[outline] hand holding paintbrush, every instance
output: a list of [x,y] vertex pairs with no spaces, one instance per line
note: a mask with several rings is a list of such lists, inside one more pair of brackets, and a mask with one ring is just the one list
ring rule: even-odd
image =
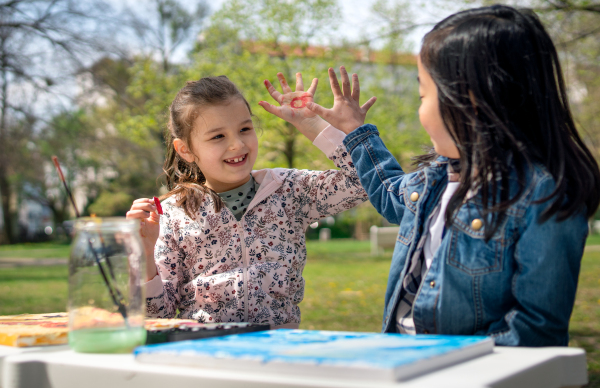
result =
[[141,198],[134,201],[131,208],[125,216],[129,219],[141,219],[141,228],[140,230],[146,254],[146,280],[148,281],[154,278],[158,274],[154,260],[154,248],[159,235],[160,230],[159,226],[160,214],[162,214],[162,208],[157,197],[151,198]]

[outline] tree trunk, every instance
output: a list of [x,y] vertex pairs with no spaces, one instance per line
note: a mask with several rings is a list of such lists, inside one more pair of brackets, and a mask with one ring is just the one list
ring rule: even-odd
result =
[[0,237],[0,243],[5,244],[11,244],[15,243],[15,236],[12,221],[12,215],[10,211],[10,206],[11,192],[10,185],[7,178],[5,171],[5,167],[3,164],[0,168],[0,190],[2,206],[3,220],[4,225],[3,226],[2,234]]
[[287,162],[289,168],[294,168],[295,150],[295,142],[297,133],[295,127],[291,124],[286,122],[287,136],[285,136],[284,145],[284,152]]
[[[0,109],[0,188],[1,202],[3,217],[3,229],[0,238],[0,243],[5,244],[10,244],[15,243],[15,235],[13,227],[12,216],[10,207],[11,199],[11,190],[10,183],[8,179],[8,172],[7,147],[7,131],[6,124],[7,120],[6,116],[8,108],[8,84],[7,73],[4,69],[1,74],[2,84],[0,91],[1,104]],[[0,68],[6,69],[6,59],[3,54],[0,58]],[[3,38],[0,42],[1,48],[0,53],[4,53],[5,40]]]

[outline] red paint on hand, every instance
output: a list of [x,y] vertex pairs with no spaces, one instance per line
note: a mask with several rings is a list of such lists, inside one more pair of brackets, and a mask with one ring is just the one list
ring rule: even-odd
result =
[[157,209],[159,215],[162,215],[163,213],[162,207],[160,202],[158,198],[157,197],[153,197],[153,199]]
[[290,103],[291,108],[296,109],[300,109],[306,107],[307,103],[311,102],[311,98],[310,94],[305,94],[300,97],[297,97],[293,99]]

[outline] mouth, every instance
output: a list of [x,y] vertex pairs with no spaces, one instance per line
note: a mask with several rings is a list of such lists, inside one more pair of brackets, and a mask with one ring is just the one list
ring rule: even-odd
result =
[[236,166],[238,166],[244,164],[246,161],[248,154],[244,154],[244,155],[237,156],[233,158],[227,159],[226,159],[223,161],[229,165]]

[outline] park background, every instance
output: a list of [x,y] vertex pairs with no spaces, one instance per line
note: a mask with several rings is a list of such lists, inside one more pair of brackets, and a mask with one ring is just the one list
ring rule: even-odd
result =
[[[280,71],[290,80],[300,70],[306,80],[320,78],[316,101],[326,107],[332,104],[326,68],[344,66],[361,77],[362,102],[374,94],[379,99],[367,116],[367,122],[376,123],[387,146],[406,169],[411,170],[411,158],[422,153],[430,143],[418,120],[416,55],[423,33],[444,17],[460,9],[493,3],[485,1],[463,0],[410,1],[406,0],[224,0],[214,1],[152,0],[119,2],[108,0],[0,0],[0,315],[65,311],[67,294],[67,268],[63,261],[69,256],[69,232],[74,214],[50,159],[57,155],[83,215],[123,216],[134,199],[165,193],[162,168],[167,107],[185,81],[208,75],[226,75],[238,85],[252,106],[259,129],[260,152],[255,168],[278,167],[325,169],[335,166],[291,126],[261,110],[257,101],[270,99],[262,83],[265,78],[276,84],[276,73]],[[369,203],[308,228],[308,263],[304,273],[307,283],[301,329],[379,331],[391,251],[372,256],[367,238],[370,225],[387,226]],[[559,50],[573,113],[581,135],[598,160],[600,152],[600,2],[587,0],[525,0],[500,3],[532,7],[547,27]],[[600,238],[593,227],[597,214],[591,225],[571,327],[571,345],[585,348],[588,353],[591,386],[600,387]],[[322,242],[317,239],[322,228],[330,229],[333,240]]]

